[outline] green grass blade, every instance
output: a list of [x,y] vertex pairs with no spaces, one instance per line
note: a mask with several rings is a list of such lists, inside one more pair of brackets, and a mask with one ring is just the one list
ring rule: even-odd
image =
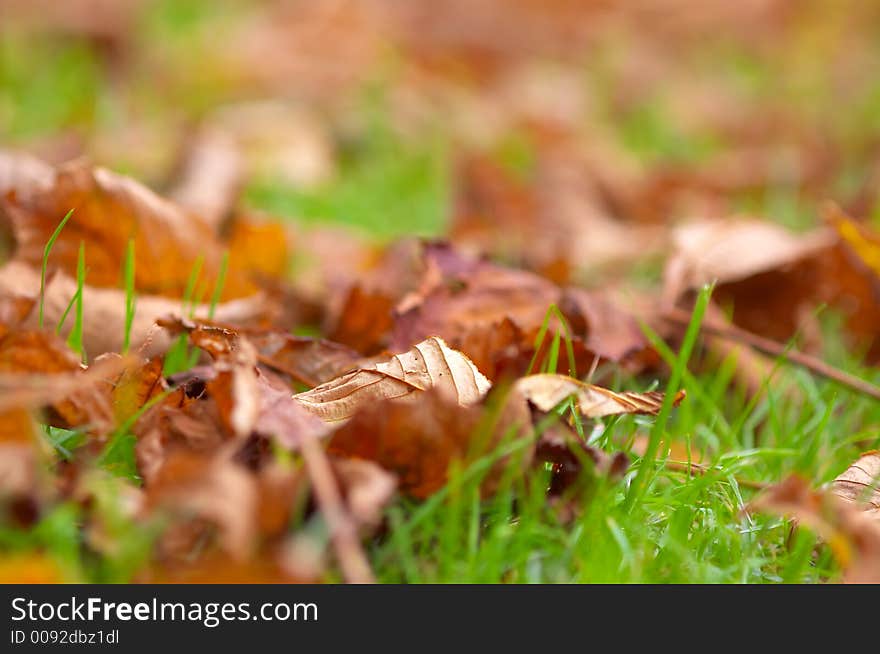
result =
[[673,407],[673,402],[694,347],[698,339],[700,326],[712,293],[712,286],[706,286],[700,291],[675,364],[666,387],[664,399],[659,413],[650,432],[649,442],[624,502],[625,511],[630,511],[645,493],[648,475],[651,471]]
[[77,267],[77,289],[74,297],[76,310],[74,326],[68,337],[68,343],[72,349],[78,353],[85,364],[86,356],[83,345],[83,293],[86,272],[85,267],[85,242],[81,241],[79,249]]
[[128,241],[123,273],[125,292],[125,327],[122,353],[126,354],[130,347],[131,332],[135,313],[136,300],[135,289],[135,242],[133,238]]
[[44,307],[45,287],[48,263],[48,258],[54,245],[62,230],[73,213],[73,209],[70,209],[61,221],[47,242],[44,248],[41,267],[41,276],[39,298],[38,321],[39,328],[42,329],[44,321]]

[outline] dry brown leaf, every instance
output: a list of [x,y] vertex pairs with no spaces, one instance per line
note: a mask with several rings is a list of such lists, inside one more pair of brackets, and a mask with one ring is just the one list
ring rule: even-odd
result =
[[328,381],[354,368],[361,357],[357,352],[341,344],[328,340],[295,336],[277,331],[264,331],[248,330],[247,335],[259,352],[259,362],[265,366],[288,376],[293,380],[313,387]]
[[167,389],[163,374],[163,358],[156,357],[139,365],[134,365],[124,370],[121,376],[115,382],[111,393],[114,413],[117,424],[122,424],[138,413],[147,403]]
[[851,502],[843,500],[834,492],[812,491],[805,480],[797,476],[791,476],[786,480],[768,489],[750,503],[746,509],[792,516],[815,531],[831,548],[844,573],[844,581],[851,583],[880,583],[880,524]]
[[[215,234],[207,224],[156,195],[135,181],[101,168],[92,168],[82,163],[74,163],[58,169],[52,188],[30,194],[26,197],[8,197],[0,203],[0,211],[11,224],[16,246],[14,258],[40,269],[44,247],[66,213],[73,208],[73,213],[55,242],[48,260],[50,268],[58,267],[71,277],[75,275],[80,244],[85,242],[85,254],[88,267],[88,284],[98,287],[119,287],[122,267],[130,239],[135,238],[135,286],[138,291],[157,295],[182,297],[198,260],[203,261],[203,279],[215,280],[220,266],[221,246]],[[241,297],[253,293],[254,289],[236,270],[230,270],[223,291],[223,298]],[[201,291],[206,297],[212,290],[204,287]]]
[[635,317],[624,310],[606,294],[591,290],[573,287],[564,289],[563,295],[560,300],[560,309],[568,321],[574,334],[583,337],[585,347],[602,358],[617,362],[624,361],[628,356],[644,351],[649,345]]
[[0,503],[12,498],[27,497],[32,493],[36,485],[37,469],[36,445],[38,436],[37,427],[32,415],[24,409],[0,411]]
[[148,502],[151,507],[158,507],[182,517],[185,522],[197,517],[213,523],[220,529],[221,543],[228,553],[239,560],[247,560],[256,544],[259,496],[255,477],[243,467],[231,461],[220,451],[216,456],[208,457],[178,450],[168,457],[160,472],[149,485]]
[[[294,395],[295,399],[315,415],[328,422],[336,422],[348,419],[362,406],[383,399],[403,399],[419,391],[433,390],[464,407],[479,401],[492,385],[465,355],[448,347],[440,337],[431,337],[406,352],[395,355],[385,361],[361,368],[306,392]],[[410,399],[418,402],[417,394]]]
[[880,452],[871,451],[864,454],[832,482],[831,489],[834,494],[844,500],[857,506],[874,519],[880,521]]
[[375,528],[381,522],[383,510],[393,496],[397,485],[395,477],[370,461],[365,460],[336,458],[331,460],[331,465],[338,480],[351,516],[360,527]]
[[833,234],[825,229],[802,235],[795,234],[781,227],[765,221],[741,219],[737,220],[697,222],[679,227],[674,233],[676,251],[667,270],[667,295],[677,298],[683,291],[716,281],[721,284],[739,281],[802,261],[830,247],[834,242]]
[[239,150],[227,134],[209,129],[198,132],[187,145],[186,156],[179,179],[170,195],[171,199],[201,218],[216,232],[231,211],[237,198],[243,177],[243,164]]
[[[87,284],[83,291],[83,344],[89,359],[106,352],[118,352],[122,350],[125,334],[125,292],[115,289],[94,287]],[[158,296],[138,295],[134,318],[130,333],[131,347],[149,357],[163,352],[172,344],[167,335],[155,327],[157,318],[181,311],[181,302]],[[38,298],[40,283],[39,269],[20,262],[11,262],[0,268],[0,297],[14,297],[23,296],[31,299],[31,310],[23,324],[29,328],[36,328],[38,322],[34,298]],[[46,283],[44,303],[44,325],[57,325],[77,290],[76,280],[58,271]],[[266,311],[265,299],[261,294],[221,303],[215,307],[215,319],[230,324],[248,324]],[[210,309],[208,305],[200,304],[194,307],[193,316],[208,316]],[[60,333],[66,336],[74,324],[69,315]]]
[[70,428],[86,428],[103,435],[112,430],[114,423],[109,397],[99,386],[110,376],[117,374],[127,363],[122,360],[97,362],[89,371],[80,363],[78,358],[60,338],[51,332],[25,331],[13,331],[0,338],[0,388],[3,392],[0,402],[0,409],[48,406],[53,409],[62,426]]
[[[480,369],[494,379],[525,374],[532,362],[543,363],[556,331],[570,339],[577,375],[585,375],[600,361],[615,361],[632,368],[642,368],[653,359],[633,315],[623,310],[607,289],[591,291],[570,288],[564,291],[543,277],[530,272],[499,266],[483,260],[468,257],[448,245],[434,243],[424,247],[425,272],[419,290],[407,295],[398,303],[391,349],[403,349],[428,336],[437,335],[472,359]],[[551,309],[555,303],[569,325],[565,326]],[[547,332],[536,353],[536,336],[546,328]],[[569,360],[563,356],[562,365],[569,366]]]
[[464,334],[478,328],[491,330],[507,318],[525,330],[541,326],[550,305],[559,301],[560,291],[554,284],[539,276],[525,271],[497,266],[488,262],[463,256],[448,245],[430,243],[425,250],[426,271],[419,291],[403,299],[398,307],[392,342],[393,349],[402,349],[433,335],[441,336],[456,348]]
[[[525,404],[514,397],[505,406],[498,423],[485,437],[481,450],[478,446],[478,431],[484,413],[479,407],[471,405],[463,406],[448,394],[432,389],[418,395],[418,401],[375,399],[362,404],[350,419],[332,434],[327,451],[333,456],[372,460],[395,475],[402,492],[417,498],[425,498],[446,484],[451,464],[484,454],[506,437],[524,434],[531,430],[531,417]],[[488,493],[510,463],[506,459],[494,465],[483,488]],[[523,452],[522,465],[527,466],[531,459],[531,448]]]
[[229,252],[229,265],[230,269],[246,272],[256,280],[282,278],[287,271],[290,252],[288,240],[288,230],[279,222],[260,218],[254,215],[240,213],[235,215],[226,233],[226,242]]
[[[656,415],[660,410],[664,397],[664,393],[655,391],[642,393],[632,392],[615,392],[605,388],[581,382],[573,378],[554,374],[541,374],[530,376],[517,380],[513,388],[541,411],[548,412],[570,397],[577,401],[578,410],[584,417],[593,418],[621,414],[643,414]],[[677,406],[685,396],[684,390],[677,392],[672,405]]]
[[[688,225],[677,231],[678,252],[666,264],[664,296],[666,304],[673,304],[698,285],[714,280],[718,281],[713,297],[720,306],[732,310],[732,321],[737,327],[784,343],[799,332],[809,336],[818,332],[814,311],[825,303],[841,313],[845,320],[845,334],[855,349],[868,350],[868,358],[876,361],[880,347],[876,335],[880,322],[877,299],[880,288],[877,263],[880,254],[879,237],[831,204],[824,213],[829,227],[800,235],[771,224],[748,220],[707,222]],[[800,349],[818,349],[818,342],[807,341]]]
[[322,438],[330,431],[329,426],[318,417],[306,409],[291,396],[290,389],[287,385],[277,380],[273,380],[263,372],[257,370],[257,391],[259,395],[259,412],[253,428],[256,433],[275,438],[277,442],[291,449],[299,448],[303,437]]

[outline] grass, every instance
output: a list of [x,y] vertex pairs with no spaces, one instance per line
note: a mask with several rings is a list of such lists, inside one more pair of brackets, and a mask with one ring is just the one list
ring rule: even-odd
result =
[[41,271],[39,297],[38,318],[38,326],[42,329],[44,320],[44,311],[45,289],[49,255],[63,228],[73,213],[73,208],[67,212],[48,240],[44,248],[41,264]]
[[135,312],[136,303],[135,282],[135,243],[134,239],[130,239],[127,245],[126,254],[123,267],[123,281],[125,293],[125,311],[123,344],[122,353],[127,355],[130,345],[131,337],[131,333]]
[[[706,360],[695,336],[709,292],[704,290],[687,334],[678,352],[656,342],[672,371],[665,389],[670,393],[680,386],[688,396],[676,410],[667,404],[657,419],[628,416],[583,426],[590,443],[611,452],[630,445],[637,436],[651,433],[648,453],[618,483],[593,475],[589,467],[561,501],[548,497],[549,471],[540,468],[528,475],[522,475],[521,460],[532,439],[512,439],[451,473],[449,484],[422,503],[399,498],[387,511],[389,530],[369,544],[369,553],[379,579],[385,582],[611,582],[674,583],[813,582],[835,577],[837,568],[828,551],[808,530],[800,530],[789,542],[789,526],[783,519],[742,513],[754,491],[741,487],[739,481],[774,483],[795,470],[818,483],[836,477],[863,450],[880,447],[880,439],[870,426],[880,422],[880,404],[781,362],[765,396],[751,402],[737,389],[732,360],[706,370],[695,364]],[[120,513],[119,497],[127,480],[136,482],[131,433],[123,425],[100,455],[95,473],[106,490],[98,513],[126,533],[123,551],[95,554],[79,545],[79,508],[66,503],[53,508],[31,532],[0,528],[0,543],[6,550],[44,549],[77,577],[94,581],[125,580],[145,558],[160,525],[128,524]],[[689,455],[701,459],[708,472],[692,477],[666,467],[661,442],[687,443]],[[833,319],[824,321],[830,361],[857,374],[880,381],[877,371],[863,369],[839,342]],[[86,440],[79,432],[48,430],[48,439],[63,459]],[[548,329],[543,334],[552,341],[537,370],[555,370],[568,338]],[[496,494],[483,498],[479,487],[491,468],[501,459],[507,460]],[[656,387],[657,380],[619,377],[613,387],[641,390]],[[487,409],[487,426],[491,424],[498,401]],[[291,528],[315,530],[315,525],[293,524]]]
[[[586,472],[566,500],[577,509],[573,519],[547,496],[547,477],[541,470],[529,477],[510,473],[494,498],[480,500],[479,483],[487,463],[478,461],[452,479],[446,487],[423,504],[401,501],[388,512],[391,526],[385,539],[371,548],[381,580],[391,582],[612,582],[669,583],[816,582],[833,576],[837,569],[828,552],[808,530],[800,530],[788,547],[789,526],[779,518],[745,514],[741,511],[754,492],[740,487],[738,480],[773,483],[795,470],[818,482],[828,481],[848,466],[862,450],[880,446],[877,434],[864,428],[880,419],[880,404],[799,371],[782,366],[764,398],[752,404],[738,394],[726,364],[720,372],[686,373],[687,347],[680,348],[675,363],[688,398],[663,421],[629,417],[610,422],[594,443],[610,450],[651,429],[653,441],[691,442],[694,454],[703,453],[708,472],[690,477],[665,468],[663,458],[643,457],[620,482],[612,483]],[[526,443],[509,445],[506,453]]]

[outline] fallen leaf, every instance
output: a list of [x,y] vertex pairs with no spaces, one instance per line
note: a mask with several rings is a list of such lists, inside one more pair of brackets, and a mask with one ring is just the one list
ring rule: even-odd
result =
[[383,510],[392,498],[397,486],[395,477],[370,461],[365,460],[336,458],[330,460],[333,470],[339,481],[350,514],[358,525],[368,528],[374,528],[380,524],[383,516]]
[[[328,422],[336,422],[348,419],[362,406],[383,399],[400,399],[431,388],[456,403],[465,406],[478,402],[491,386],[489,380],[461,353],[448,347],[441,338],[432,336],[406,352],[395,355],[385,361],[361,368],[311,390],[294,395],[294,399],[315,415]],[[413,401],[418,401],[418,396],[412,396]]]
[[[202,261],[204,277],[215,280],[220,266],[221,244],[208,225],[161,198],[133,180],[101,168],[91,168],[82,163],[74,163],[58,169],[52,188],[23,197],[7,197],[0,204],[0,212],[6,216],[12,227],[16,245],[14,258],[38,270],[41,266],[44,247],[66,213],[73,208],[72,215],[55,242],[48,260],[49,267],[58,267],[68,275],[75,276],[80,243],[84,241],[88,273],[88,284],[99,287],[118,287],[130,239],[135,239],[135,289],[141,292],[182,298],[197,261]],[[253,293],[255,289],[234,270],[230,270],[223,291],[223,298],[241,297]],[[202,289],[207,296],[211,289]]]
[[[446,484],[450,465],[454,462],[465,462],[489,451],[506,437],[520,435],[531,429],[530,416],[524,404],[513,401],[505,407],[498,424],[493,426],[482,425],[483,410],[473,405],[460,406],[455,397],[433,388],[419,394],[416,402],[376,398],[361,404],[345,423],[332,434],[328,444],[328,453],[334,456],[370,460],[394,474],[402,492],[417,498],[425,498]],[[510,463],[506,458],[494,465],[483,485],[484,492],[489,492]],[[531,447],[522,453],[523,468],[531,459]],[[482,449],[476,446],[482,441]]]
[[[577,401],[577,407],[582,416],[592,418],[621,414],[641,414],[656,415],[660,410],[664,397],[664,393],[654,391],[641,393],[633,392],[616,392],[561,375],[549,374],[538,374],[519,379],[515,382],[514,389],[521,394],[532,404],[541,411],[548,412],[570,397]],[[685,396],[684,390],[677,392],[672,405],[677,406]]]
[[789,515],[811,528],[829,545],[844,573],[843,580],[849,583],[880,583],[880,524],[850,501],[842,499],[834,492],[812,491],[806,481],[797,476],[793,476],[765,491],[748,504],[747,510]]
[[858,507],[876,520],[880,520],[880,453],[872,451],[864,454],[832,482],[831,490],[837,497]]
[[[118,352],[122,350],[126,331],[125,314],[125,294],[122,290],[85,285],[83,292],[83,345],[88,357],[93,358],[105,352]],[[130,331],[131,348],[147,356],[163,353],[172,342],[155,324],[160,317],[181,311],[181,302],[158,296],[139,295],[136,302],[134,318]],[[31,310],[23,324],[26,328],[36,328],[38,323],[36,306],[40,285],[40,271],[22,262],[11,262],[0,268],[0,297],[13,297],[24,296],[31,299]],[[59,323],[77,290],[76,280],[58,271],[47,281],[44,300],[44,324],[54,327]],[[231,324],[250,324],[267,311],[265,297],[258,295],[218,304],[214,309],[215,320]],[[198,304],[193,309],[193,316],[207,316],[210,312],[210,305]],[[69,316],[59,332],[65,337],[73,327],[73,316]]]
[[104,435],[112,430],[114,423],[109,398],[96,386],[106,379],[106,375],[115,373],[125,365],[124,361],[104,362],[93,367],[90,374],[61,338],[50,332],[26,331],[13,331],[0,338],[0,387],[5,389],[4,396],[0,401],[0,406],[18,403],[20,407],[35,408],[42,405],[50,406],[60,420],[60,425],[69,428],[84,428]]
[[240,561],[247,560],[256,545],[257,525],[258,491],[255,478],[243,467],[231,461],[220,452],[215,456],[207,457],[179,450],[168,457],[159,473],[148,486],[148,503],[153,510],[158,507],[187,521],[195,517],[204,519],[219,527],[222,547],[233,557]]
[[347,346],[328,340],[295,336],[277,331],[262,331],[252,330],[246,332],[249,339],[253,342],[259,353],[259,362],[263,365],[288,376],[293,380],[313,387],[328,381],[354,368],[361,358],[360,354]]

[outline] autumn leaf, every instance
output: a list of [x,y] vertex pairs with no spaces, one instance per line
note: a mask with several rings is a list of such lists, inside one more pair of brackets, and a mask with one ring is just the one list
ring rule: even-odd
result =
[[0,410],[0,504],[12,499],[30,496],[36,488],[38,473],[37,441],[38,435],[38,427],[32,415],[25,409]]
[[844,500],[835,492],[812,491],[805,480],[797,476],[793,476],[761,493],[748,506],[748,510],[773,513],[791,516],[812,529],[828,544],[844,572],[844,581],[851,583],[880,583],[880,524],[848,499]]
[[[121,352],[127,329],[125,311],[126,301],[125,291],[111,288],[98,288],[87,284],[83,291],[83,345],[88,357],[93,358],[105,352]],[[180,312],[180,302],[168,298],[150,295],[138,295],[132,323],[129,332],[131,347],[150,357],[163,352],[171,345],[170,338],[156,327],[156,321],[161,317]],[[40,283],[40,271],[24,263],[13,261],[0,268],[0,296],[21,298],[20,311],[30,307],[22,322],[23,326],[34,329],[38,328],[37,306]],[[47,282],[44,295],[44,324],[58,326],[77,290],[77,280],[57,271]],[[266,299],[259,295],[221,303],[214,307],[214,319],[233,324],[248,324],[255,321],[266,312]],[[193,316],[206,317],[212,309],[208,304],[197,304],[193,309]],[[70,315],[60,329],[60,335],[67,336],[74,324]]]
[[4,389],[0,401],[0,409],[50,406],[62,426],[70,428],[85,428],[104,435],[113,429],[113,417],[109,396],[100,388],[109,376],[116,374],[127,364],[122,358],[97,362],[87,370],[61,338],[49,332],[15,330],[0,338],[0,389]]
[[210,522],[218,527],[220,542],[225,551],[238,560],[246,560],[256,546],[257,528],[258,487],[255,478],[242,466],[229,459],[227,448],[225,455],[222,449],[217,455],[208,457],[186,451],[178,451],[169,456],[158,475],[150,482],[148,500],[151,505],[159,506],[184,518],[184,523],[196,517]]
[[329,340],[295,336],[278,331],[264,331],[252,330],[246,332],[248,337],[254,344],[258,351],[258,359],[261,364],[308,386],[316,386],[328,381],[355,367],[362,357],[358,352],[341,344]]
[[[519,379],[514,385],[515,390],[541,411],[548,412],[569,398],[575,398],[580,414],[588,418],[595,418],[620,414],[643,414],[656,415],[660,410],[664,397],[664,393],[655,391],[642,393],[632,392],[616,392],[595,385],[587,384],[566,376],[550,374],[540,374]],[[678,391],[673,401],[673,406],[678,405],[685,396],[685,391]]]
[[[73,214],[54,244],[49,260],[49,266],[57,266],[71,277],[75,275],[80,242],[85,242],[89,284],[100,287],[117,287],[130,239],[135,239],[135,286],[138,291],[182,298],[198,259],[203,262],[205,276],[215,279],[220,265],[221,247],[217,238],[206,224],[186,213],[133,180],[101,168],[92,168],[82,163],[74,163],[57,170],[52,188],[23,197],[8,197],[0,203],[0,213],[5,214],[12,225],[16,246],[14,258],[39,270],[42,260],[44,247],[63,216],[73,208]],[[224,297],[241,297],[254,291],[233,271],[227,279]]]
[[459,352],[448,347],[440,337],[432,337],[418,344],[408,351],[367,367],[361,368],[311,390],[294,395],[294,399],[315,415],[328,422],[336,422],[348,419],[362,406],[378,400],[410,398],[418,402],[417,392],[435,389],[438,393],[463,406],[477,403],[492,385],[469,359]]
[[[450,465],[485,453],[506,438],[527,437],[531,430],[530,416],[525,405],[512,398],[502,411],[500,421],[482,438],[484,451],[474,450],[480,440],[479,431],[483,413],[478,406],[459,404],[454,397],[437,389],[428,389],[409,401],[373,398],[362,403],[348,420],[333,433],[328,444],[328,452],[333,456],[372,460],[395,475],[402,492],[417,498],[427,497],[446,483]],[[494,466],[488,475],[484,490],[487,494],[509,464],[506,458]],[[522,455],[521,465],[525,467],[531,459],[531,448],[525,448]]]
[[832,482],[831,489],[836,496],[860,508],[868,515],[880,521],[880,453],[872,451],[864,454]]

